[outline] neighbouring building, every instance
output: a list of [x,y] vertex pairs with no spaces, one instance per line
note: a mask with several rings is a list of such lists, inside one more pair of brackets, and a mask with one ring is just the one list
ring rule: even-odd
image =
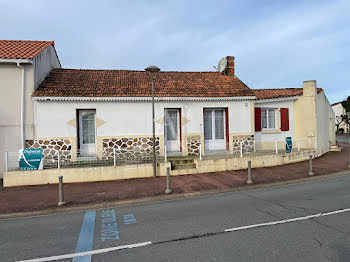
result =
[[332,104],[332,108],[335,114],[335,124],[340,123],[339,125],[339,129],[342,128],[344,129],[344,133],[350,133],[350,128],[349,124],[347,124],[343,121],[341,116],[343,115],[350,114],[348,111],[347,113],[345,109],[342,105],[341,102],[337,102],[337,103]]
[[0,141],[0,179],[5,169],[5,152],[16,152],[25,145],[25,140],[31,140],[35,139],[34,113],[34,102],[32,99],[32,94],[38,87],[42,81],[46,78],[53,68],[60,68],[61,65],[56,52],[53,41],[28,41],[0,40]]
[[282,140],[286,137],[290,137],[298,142],[311,145],[315,143],[316,151],[320,154],[328,151],[331,145],[335,143],[335,130],[334,126],[335,116],[328,100],[323,90],[317,87],[316,81],[303,81],[303,88],[269,89],[259,89],[253,90],[257,98],[255,102],[255,115],[256,119],[255,124],[256,135],[256,140],[261,141],[267,141]]
[[[305,81],[302,88],[252,90],[235,75],[234,57],[228,55],[226,68],[223,73],[215,72],[159,72],[155,82],[155,124],[156,142],[152,138],[152,127],[151,86],[149,77],[145,71],[119,70],[96,70],[62,69],[57,58],[46,65],[45,76],[26,89],[28,93],[26,99],[30,100],[27,111],[31,116],[25,138],[26,148],[42,148],[46,161],[56,158],[59,150],[65,153],[61,156],[66,159],[85,158],[108,159],[115,153],[118,160],[129,159],[146,159],[152,157],[152,146],[155,142],[157,155],[162,156],[166,154],[170,156],[207,155],[221,153],[238,154],[242,145],[244,153],[253,153],[257,144],[278,141],[284,143],[287,137],[312,144],[318,155],[328,151],[331,144],[335,144],[334,127],[334,113],[322,89],[317,89],[316,81]],[[20,136],[16,135],[17,144],[2,150],[16,150],[21,147]],[[13,88],[21,88],[18,75],[10,77],[15,84]],[[50,44],[51,56],[56,55],[53,44]],[[13,69],[17,71],[16,63],[12,62]],[[12,98],[20,100],[19,93]],[[5,71],[0,70],[0,74],[6,74]],[[7,113],[4,106],[2,114]]]

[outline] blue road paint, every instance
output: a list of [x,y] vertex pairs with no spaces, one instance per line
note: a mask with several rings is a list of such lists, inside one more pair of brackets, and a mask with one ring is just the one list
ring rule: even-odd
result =
[[[75,253],[90,251],[92,250],[94,233],[95,223],[96,211],[88,211],[87,213],[86,211],[84,218],[79,237],[76,248]],[[75,262],[91,262],[91,255],[87,255],[87,256],[78,257],[74,257],[72,261]]]
[[101,236],[101,241],[103,242],[107,240],[119,240],[119,234],[117,220],[114,208],[109,210],[102,210],[102,217]]
[[134,215],[135,214],[129,214],[127,215],[123,215],[124,223],[125,224],[129,224],[136,223],[136,219]]

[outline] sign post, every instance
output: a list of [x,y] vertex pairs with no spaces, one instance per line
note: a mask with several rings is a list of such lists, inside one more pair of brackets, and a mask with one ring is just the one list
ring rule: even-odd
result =
[[43,169],[42,156],[42,152],[44,151],[40,148],[35,148],[37,149],[20,149],[19,152],[19,164],[20,170],[39,170]]

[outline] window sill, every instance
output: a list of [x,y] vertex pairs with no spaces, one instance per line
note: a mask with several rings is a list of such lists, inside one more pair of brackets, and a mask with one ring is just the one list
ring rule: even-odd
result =
[[261,133],[264,134],[268,134],[281,133],[281,130],[280,129],[277,129],[273,130],[262,130]]

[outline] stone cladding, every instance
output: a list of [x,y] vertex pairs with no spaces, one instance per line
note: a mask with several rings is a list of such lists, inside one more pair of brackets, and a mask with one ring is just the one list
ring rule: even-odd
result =
[[233,136],[233,153],[236,154],[240,154],[240,143],[243,142],[242,147],[243,154],[244,153],[254,153],[254,135],[240,135],[236,136]]
[[201,143],[201,137],[200,135],[197,135],[193,136],[187,136],[187,147],[188,155],[199,155]]
[[[152,159],[153,149],[153,137],[130,137],[128,138],[110,138],[102,140],[102,155],[103,159],[108,159],[113,158],[113,150],[115,147],[116,158],[120,160],[133,160]],[[156,155],[160,155],[160,148],[159,137],[156,137],[155,145],[156,147]]]
[[43,153],[44,165],[55,160],[57,160],[58,156],[58,152],[61,151],[60,155],[62,161],[66,160],[70,160],[72,156],[71,147],[72,147],[70,139],[44,139],[40,140],[26,140],[26,148],[32,149],[33,148],[39,148],[43,149]]

